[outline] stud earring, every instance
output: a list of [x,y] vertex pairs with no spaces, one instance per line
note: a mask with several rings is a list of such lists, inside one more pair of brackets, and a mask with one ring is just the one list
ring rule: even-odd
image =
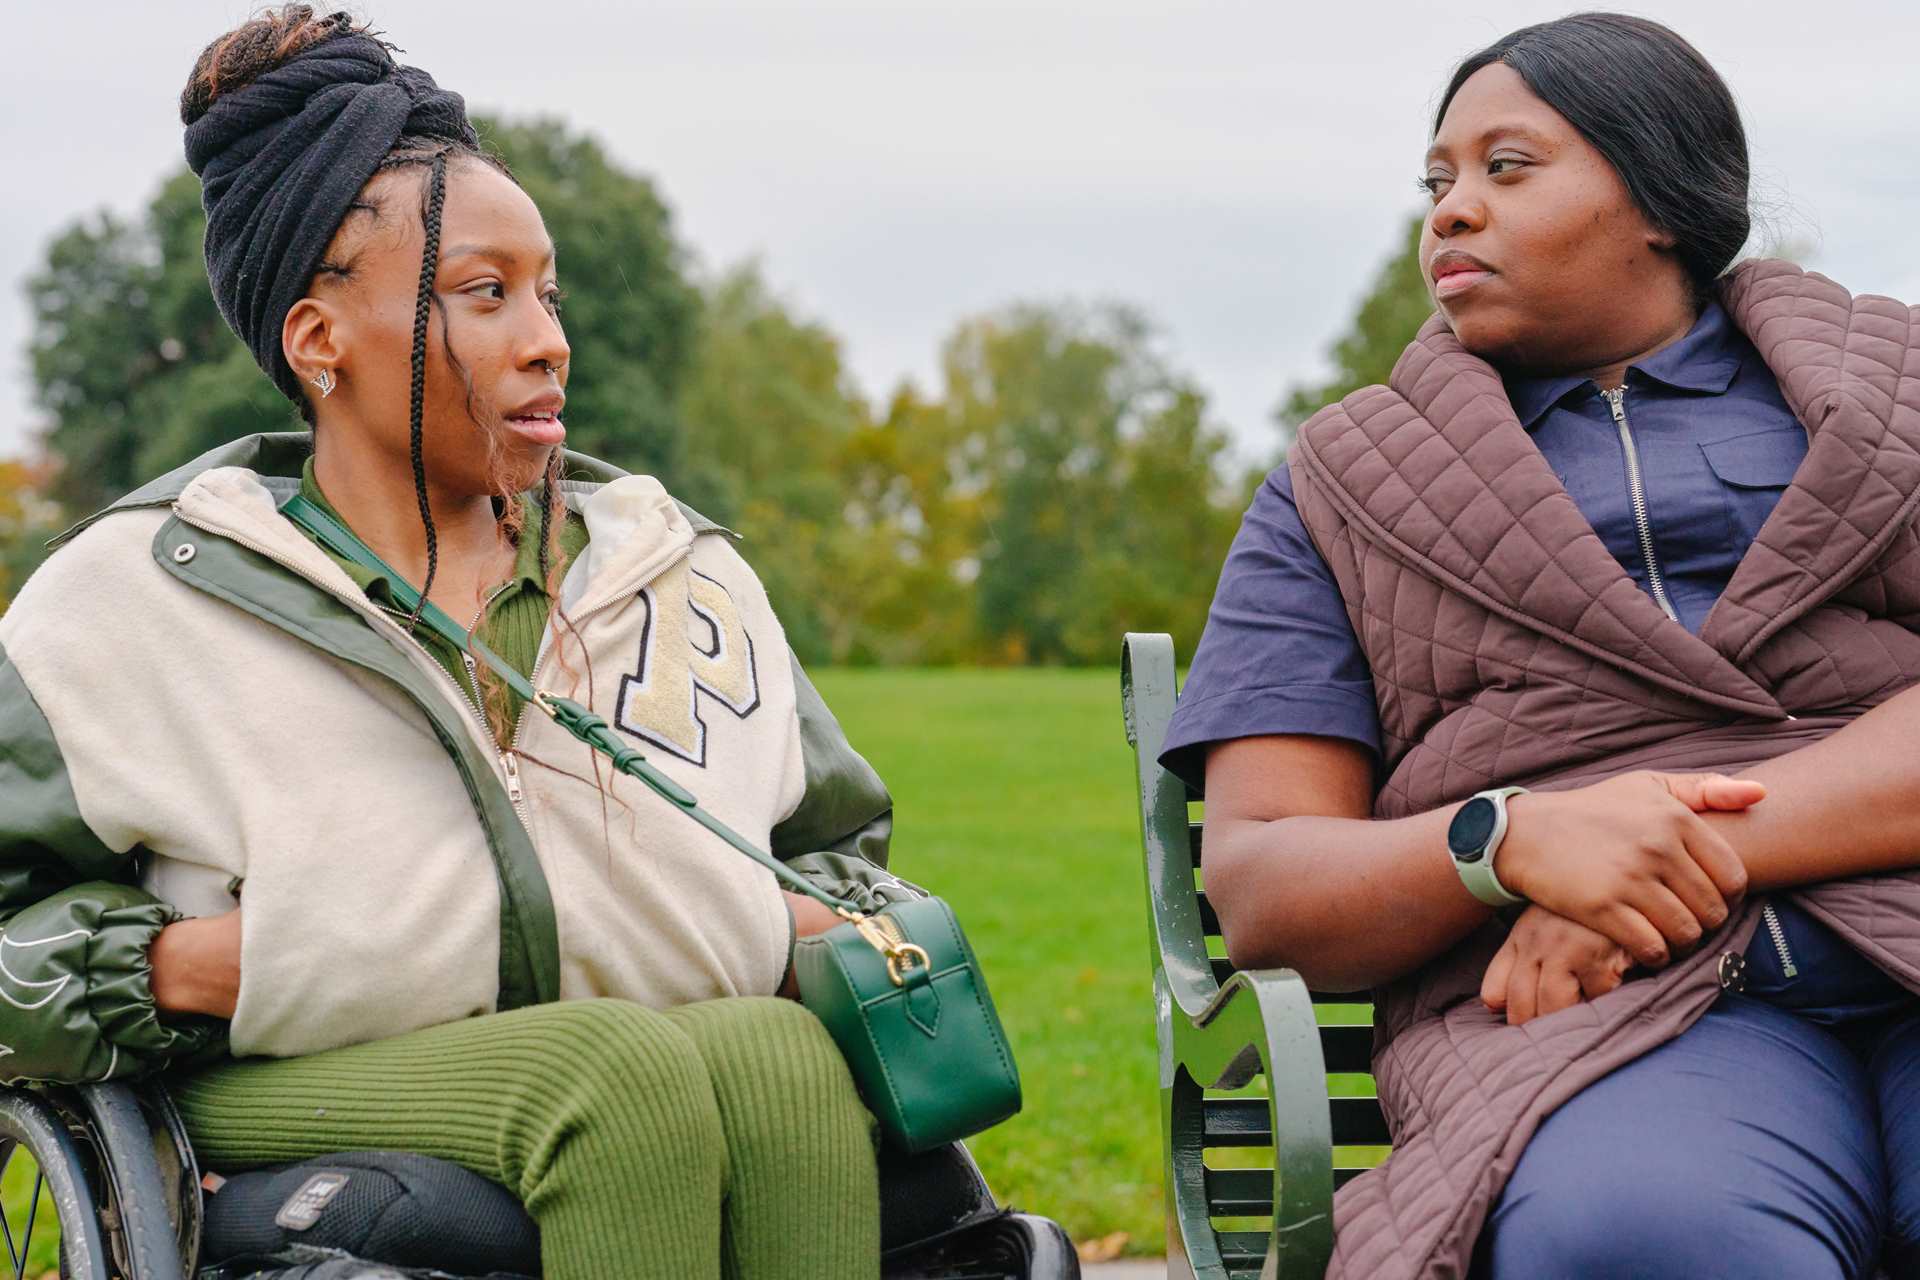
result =
[[311,379],[312,383],[319,389],[323,399],[328,397],[335,388],[337,383],[332,371],[327,369],[322,369],[319,374]]

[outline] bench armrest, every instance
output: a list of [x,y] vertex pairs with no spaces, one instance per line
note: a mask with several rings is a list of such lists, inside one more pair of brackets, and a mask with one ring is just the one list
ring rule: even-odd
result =
[[1194,882],[1194,858],[1187,807],[1189,797],[1186,785],[1158,765],[1158,757],[1176,701],[1176,670],[1172,637],[1163,633],[1128,633],[1124,640],[1121,665],[1122,705],[1128,740],[1134,751],[1154,968],[1165,973],[1171,999],[1189,1015],[1198,1015],[1215,997],[1219,988],[1208,953]]
[[[1321,1276],[1332,1247],[1332,1142],[1325,1064],[1312,1001],[1305,983],[1291,969],[1236,971],[1200,1016],[1189,1018],[1168,1008],[1169,1061],[1163,1062],[1163,1097],[1174,1081],[1189,1082],[1195,1090],[1241,1088],[1263,1072],[1267,1081],[1266,1118],[1275,1156],[1271,1175],[1272,1235],[1264,1251],[1277,1261],[1277,1276]],[[1203,1118],[1198,1126],[1188,1125],[1171,1152],[1176,1174],[1174,1194],[1184,1220],[1193,1212],[1204,1226],[1210,1206],[1201,1152],[1211,1137],[1225,1136],[1218,1125],[1209,1135],[1204,1105],[1194,1108]],[[1214,1171],[1214,1181],[1245,1189],[1249,1201],[1260,1197],[1253,1181],[1270,1176],[1262,1171]],[[1189,1249],[1204,1233],[1187,1231]]]

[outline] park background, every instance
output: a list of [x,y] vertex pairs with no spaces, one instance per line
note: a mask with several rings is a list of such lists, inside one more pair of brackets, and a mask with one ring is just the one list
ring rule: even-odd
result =
[[[660,476],[679,497],[741,532],[803,662],[897,797],[896,868],[952,898],[980,948],[1024,1071],[1027,1112],[973,1144],[1000,1196],[1062,1220],[1091,1256],[1162,1249],[1159,1158],[1145,923],[1114,662],[1123,630],[1167,630],[1191,654],[1223,554],[1254,486],[1282,456],[1290,428],[1326,400],[1381,378],[1430,307],[1412,250],[1420,201],[1413,188],[1433,104],[1453,60],[1516,26],[1566,11],[1541,3],[1291,5],[1226,2],[638,3],[384,2],[353,6],[467,101],[541,207],[558,246],[573,366],[569,446]],[[181,164],[175,98],[199,47],[251,11],[223,0],[10,9],[18,57],[0,93],[0,148],[17,174],[0,224],[0,609],[41,558],[50,533],[206,447],[294,419],[215,312],[201,265],[198,185]],[[1920,84],[1907,70],[1920,18],[1891,0],[1772,7],[1708,0],[1635,9],[1676,26],[1722,70],[1747,112],[1762,218],[1752,250],[1786,253],[1856,289],[1920,300],[1920,170],[1912,164]]]

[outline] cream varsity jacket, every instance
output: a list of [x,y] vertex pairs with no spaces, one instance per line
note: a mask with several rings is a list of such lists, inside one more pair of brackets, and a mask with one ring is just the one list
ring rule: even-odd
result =
[[[771,994],[784,974],[790,924],[775,880],[630,778],[610,776],[580,742],[530,710],[504,753],[447,673],[275,509],[296,486],[304,435],[243,440],[160,480],[83,525],[25,586],[0,630],[0,864],[0,1073],[78,1079],[130,1073],[198,1043],[152,1018],[143,945],[174,914],[215,914],[243,902],[242,986],[229,1037],[235,1054],[298,1055],[541,1000],[611,996],[659,1007],[729,995]],[[723,530],[674,502],[657,482],[571,455],[567,501],[586,521],[592,541],[563,578],[560,601],[573,627],[547,629],[534,683],[592,706],[725,822],[834,889],[869,899],[914,892],[883,871],[891,802],[801,674],[758,581]]]

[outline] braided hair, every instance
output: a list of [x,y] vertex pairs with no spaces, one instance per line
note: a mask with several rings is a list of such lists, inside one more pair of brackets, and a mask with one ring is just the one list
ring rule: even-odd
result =
[[[223,315],[276,386],[294,402],[310,426],[318,426],[312,400],[285,358],[281,334],[285,315],[316,286],[352,277],[353,263],[328,260],[347,215],[357,211],[379,216],[368,186],[378,175],[405,168],[424,169],[420,213],[424,235],[411,346],[409,405],[410,461],[428,558],[422,608],[437,573],[437,535],[428,498],[422,442],[428,327],[432,323],[448,169],[457,164],[482,163],[518,185],[504,161],[481,146],[458,95],[440,88],[422,69],[394,64],[391,46],[343,11],[318,18],[309,4],[290,4],[263,12],[205,47],[179,102],[189,164],[200,178],[208,222],[206,253],[212,290]],[[565,636],[581,637],[559,602],[562,456],[550,449],[539,495],[539,569],[559,632],[552,652],[563,673],[580,681],[567,660]],[[486,720],[495,740],[532,765],[593,786],[602,799],[603,835],[611,875],[610,799],[636,823],[639,813],[601,783],[600,757],[587,748],[591,781],[518,749],[509,733],[509,691],[490,667],[477,668]],[[524,522],[522,504],[492,465],[501,532],[517,542]],[[443,305],[439,309],[444,357],[467,384],[467,414],[480,426],[472,378],[453,349]],[[590,706],[593,680],[591,656],[580,643]],[[495,432],[479,426],[493,459],[500,447]],[[410,632],[418,625],[420,608],[406,620]]]
[[416,496],[425,531],[428,565],[421,596],[408,623],[409,631],[416,625],[437,571],[437,537],[428,500],[423,452],[423,417],[427,330],[434,294],[433,286],[439,256],[441,219],[444,206],[446,158],[444,150],[436,152],[431,160],[423,222],[424,246],[417,292],[410,363],[409,447]]
[[[424,236],[410,352],[409,445],[413,482],[427,550],[427,575],[407,628],[414,631],[438,571],[438,539],[427,491],[423,439],[428,332],[434,312],[447,172],[455,164],[481,163],[519,185],[505,161],[481,145],[466,122],[457,97],[440,90],[414,68],[365,69],[370,57],[376,62],[392,47],[344,11],[318,18],[309,4],[291,4],[269,10],[207,45],[197,61],[180,101],[181,118],[188,127],[190,160],[218,164],[211,142],[197,158],[194,137],[216,105],[295,60],[316,67],[339,48],[347,84],[363,82],[367,75],[386,74],[407,86],[415,116],[436,126],[432,133],[402,132],[367,179],[402,169],[424,169],[420,213]],[[550,452],[540,491],[539,565],[550,598],[557,601],[557,577],[562,564],[554,513],[559,504],[562,458],[558,449]],[[222,307],[283,391],[288,390],[274,317],[269,309],[261,320],[246,306],[226,307]],[[298,281],[302,291],[318,280],[349,278],[352,263],[331,261],[322,253],[314,262],[311,280]],[[498,503],[503,532],[516,539],[521,532],[521,511],[512,494],[502,494]],[[468,384],[468,416],[472,416],[472,380],[447,339],[445,309],[440,311],[446,357]],[[345,202],[345,211],[377,212],[364,187]],[[312,400],[295,385],[292,395],[309,426],[317,425]],[[304,87],[311,94],[326,93],[325,73],[313,73]],[[213,263],[215,231],[209,216],[209,261]],[[338,223],[323,229],[328,240],[337,232]],[[482,683],[498,683],[489,671]]]
[[[428,499],[423,448],[424,391],[428,334],[437,295],[433,286],[437,274],[449,160],[482,163],[518,184],[507,164],[497,154],[463,142],[403,137],[381,162],[375,174],[406,168],[426,168],[421,207],[423,247],[416,297],[410,356],[409,449],[417,503],[424,530],[428,567],[418,603],[405,624],[410,632],[415,629],[436,576],[438,560],[437,535]],[[560,504],[562,452],[551,449],[541,483],[538,555],[540,578],[557,610],[559,557],[554,511]],[[490,726],[499,741],[508,740],[507,691],[493,671],[476,665]],[[502,495],[502,527],[515,539],[522,535],[520,508],[510,495]],[[471,406],[471,380],[446,336],[445,310],[441,311],[443,346],[448,361],[467,381]],[[485,626],[484,614],[475,627]]]

